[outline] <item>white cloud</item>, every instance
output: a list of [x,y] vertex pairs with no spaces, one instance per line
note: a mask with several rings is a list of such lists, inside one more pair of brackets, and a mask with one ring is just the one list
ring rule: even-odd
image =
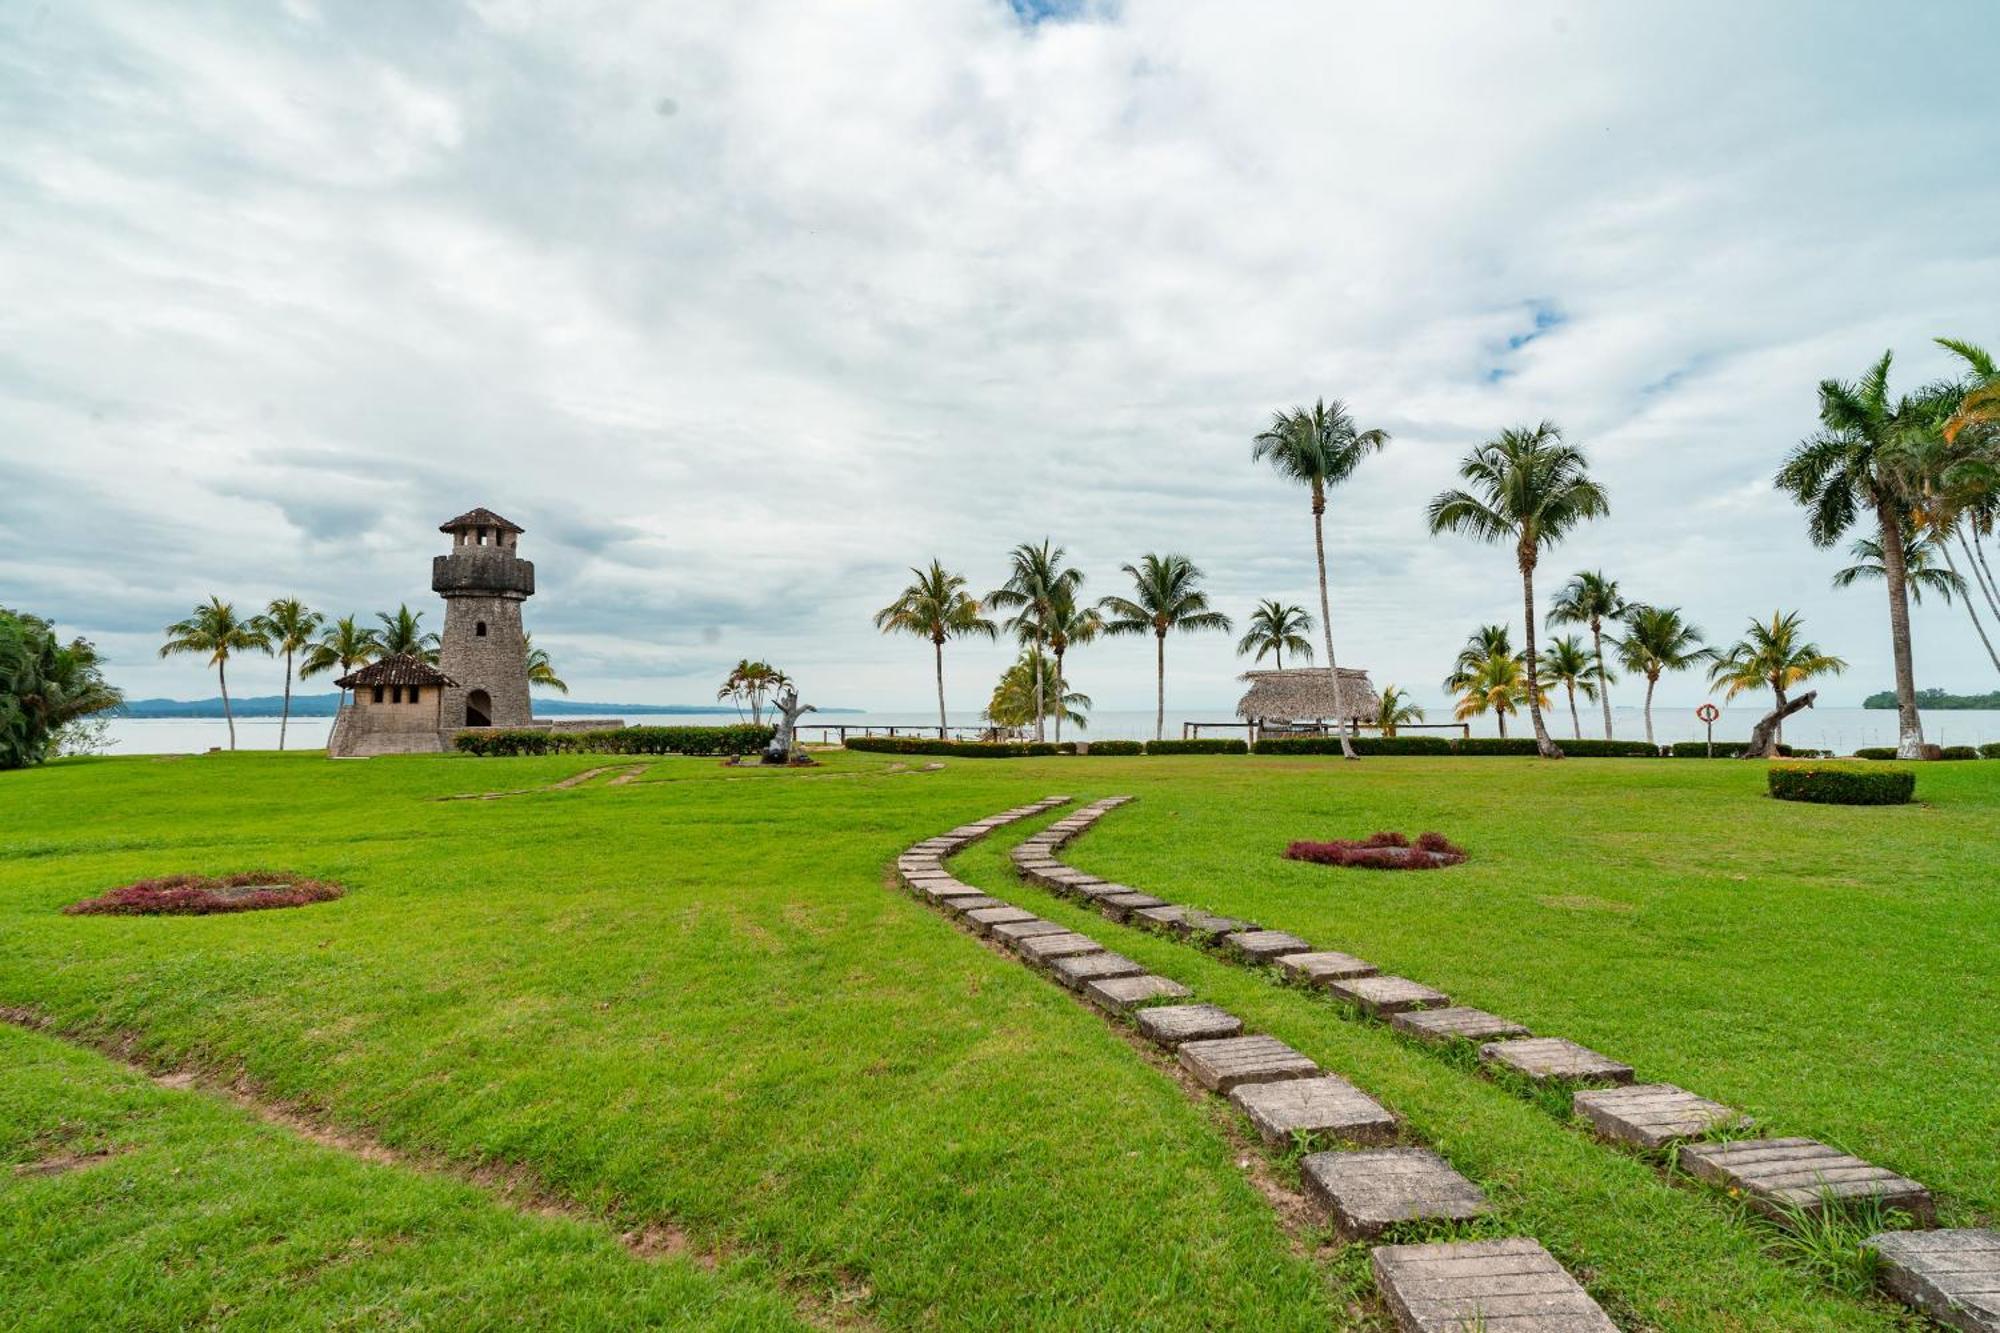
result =
[[[1519,612],[1504,553],[1423,535],[1421,508],[1468,446],[1500,426],[1551,416],[1593,452],[1615,514],[1548,558],[1543,586],[1600,563],[1647,599],[1679,603],[1718,636],[1777,602],[1804,607],[1815,637],[1852,660],[1855,695],[1889,679],[1879,599],[1826,588],[1836,556],[1812,550],[1768,475],[1811,422],[1813,384],[1897,346],[1908,383],[1942,368],[1933,334],[1999,341],[2000,251],[1984,227],[2000,188],[1977,170],[1997,117],[1938,70],[1940,49],[1984,69],[1995,42],[1971,5],[1898,13],[1792,5],[1614,10],[1551,4],[1437,15],[1344,6],[1133,3],[1030,27],[998,1],[645,7],[491,2],[456,11],[293,6],[191,17],[144,5],[75,3],[0,17],[0,460],[7,595],[113,644],[123,680],[142,694],[204,691],[198,666],[151,661],[145,633],[213,590],[249,603],[294,590],[335,611],[424,602],[437,520],[481,502],[522,521],[542,582],[529,619],[583,697],[702,701],[722,665],[748,653],[780,660],[825,703],[922,706],[925,654],[875,635],[866,618],[932,553],[987,586],[1013,542],[1053,535],[1108,592],[1121,562],[1162,547],[1193,554],[1232,611],[1267,595],[1312,600],[1305,501],[1248,463],[1248,440],[1277,407],[1334,394],[1398,440],[1334,501],[1331,529],[1343,656],[1428,697],[1471,624]],[[1928,683],[1983,684],[1976,644],[1955,608],[1920,611],[1920,673]],[[1122,643],[1079,653],[1073,675],[1104,707],[1150,703],[1150,652]],[[1221,636],[1172,648],[1175,699],[1224,705],[1236,667]],[[1003,650],[955,653],[954,702],[979,702]]]

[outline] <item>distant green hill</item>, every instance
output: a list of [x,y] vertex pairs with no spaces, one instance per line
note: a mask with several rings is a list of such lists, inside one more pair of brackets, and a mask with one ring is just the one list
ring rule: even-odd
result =
[[[1919,708],[1927,710],[1989,710],[2000,711],[2000,691],[1979,695],[1953,695],[1940,689],[1926,689],[1917,691],[1916,700]],[[1884,691],[1868,696],[1861,705],[1868,709],[1893,709],[1898,707],[1894,691]]]

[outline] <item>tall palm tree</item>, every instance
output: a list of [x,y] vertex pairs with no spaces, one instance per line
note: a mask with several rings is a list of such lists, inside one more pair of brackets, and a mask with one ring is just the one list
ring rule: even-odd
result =
[[[1901,542],[1904,576],[1912,603],[1920,606],[1923,592],[1928,590],[1950,604],[1955,594],[1964,594],[1967,590],[1963,577],[1951,569],[1940,565],[1938,557],[1944,542],[1933,534],[1914,528],[1906,528]],[[1833,574],[1833,587],[1845,589],[1864,579],[1886,579],[1887,563],[1880,541],[1873,537],[1861,537],[1850,545],[1850,556],[1857,562]]]
[[1714,650],[1704,646],[1701,629],[1686,621],[1678,608],[1633,604],[1625,616],[1626,634],[1611,640],[1624,667],[1647,678],[1644,713],[1647,743],[1655,743],[1652,715],[1654,691],[1661,676],[1667,672],[1684,670],[1716,656]]
[[[1097,607],[1079,605],[1075,599],[1075,589],[1081,582],[1080,578],[1076,584],[1059,587],[1041,627],[1053,658],[1056,676],[1066,682],[1065,655],[1071,647],[1089,643],[1105,630],[1105,621]],[[1059,743],[1064,719],[1063,710],[1054,710],[1054,740]]]
[[1917,707],[1909,618],[1908,582],[1903,563],[1902,528],[1917,496],[1913,470],[1924,434],[1938,430],[1940,406],[1933,396],[1890,398],[1889,375],[1892,357],[1887,351],[1856,383],[1827,379],[1819,384],[1819,430],[1794,447],[1776,476],[1776,485],[1808,510],[1808,535],[1817,547],[1832,547],[1865,513],[1873,522],[1884,559],[1899,722],[1898,758],[1921,759],[1924,735]]
[[1104,631],[1107,635],[1124,636],[1152,633],[1156,640],[1156,740],[1163,737],[1164,713],[1164,653],[1166,638],[1171,631],[1228,631],[1231,627],[1229,616],[1211,609],[1206,593],[1198,587],[1204,574],[1183,554],[1145,554],[1137,565],[1127,564],[1120,567],[1133,581],[1133,597],[1107,596],[1099,604],[1106,617]]
[[401,604],[395,613],[377,612],[380,629],[375,631],[380,643],[380,654],[385,657],[407,655],[435,665],[439,661],[440,641],[437,633],[426,633],[421,629],[422,611],[411,611],[407,604]]
[[[990,607],[1017,612],[1004,626],[1028,646],[1039,664],[1049,643],[1048,626],[1054,615],[1056,600],[1067,593],[1073,598],[1083,581],[1082,571],[1063,565],[1067,549],[1053,546],[1047,538],[1038,546],[1023,542],[1010,553],[1010,576],[1001,587],[988,594],[985,600]],[[1044,740],[1043,710],[1038,707],[1035,722],[1035,739]],[[1045,683],[1043,673],[1037,668],[1032,682],[1039,692]]]
[[1579,571],[1558,593],[1547,617],[1548,626],[1584,625],[1588,627],[1592,637],[1592,654],[1596,670],[1596,695],[1602,706],[1605,740],[1613,740],[1613,723],[1609,687],[1616,680],[1608,668],[1604,651],[1602,628],[1606,622],[1616,622],[1624,615],[1627,604],[1620,593],[1619,584],[1599,571]]
[[286,667],[279,750],[285,750],[296,653],[310,647],[326,619],[321,613],[309,609],[296,596],[272,600],[262,615],[254,618],[253,623],[269,642],[271,652],[283,652]]
[[1070,690],[1067,683],[1057,674],[1052,656],[1040,656],[1026,648],[1018,660],[1003,673],[989,701],[985,716],[997,726],[1010,729],[1024,727],[1032,720],[1050,712],[1058,712],[1078,731],[1087,729],[1086,710],[1093,705],[1089,696]]
[[1501,739],[1507,738],[1507,719],[1524,703],[1534,706],[1547,706],[1546,690],[1530,682],[1523,657],[1518,654],[1506,653],[1487,656],[1470,669],[1455,672],[1449,685],[1460,693],[1453,717],[1461,721],[1491,713],[1495,716]]
[[[1752,618],[1745,637],[1718,654],[1708,674],[1713,687],[1723,688],[1725,702],[1748,690],[1771,688],[1778,713],[1783,713],[1790,689],[1819,675],[1836,675],[1846,671],[1846,661],[1823,652],[1817,644],[1802,641],[1800,612],[1784,613],[1774,611],[1768,622]],[[1775,730],[1775,741],[1782,743],[1782,717]]]
[[1310,640],[1304,636],[1316,626],[1314,620],[1304,608],[1272,599],[1264,599],[1248,620],[1248,629],[1235,646],[1238,657],[1255,653],[1254,661],[1261,662],[1267,654],[1275,654],[1275,669],[1283,670],[1282,654],[1288,650],[1307,661],[1312,661],[1313,648]]
[[1387,446],[1391,436],[1381,429],[1361,430],[1339,399],[1274,415],[1272,425],[1253,439],[1252,461],[1269,461],[1281,476],[1310,488],[1320,608],[1320,624],[1344,758],[1351,760],[1358,758],[1349,740],[1350,727],[1332,634],[1324,535],[1324,516],[1327,490],[1348,480],[1364,459]]
[[545,649],[536,647],[532,640],[532,635],[524,633],[523,641],[526,657],[527,678],[529,685],[554,690],[566,696],[569,692],[569,687],[556,673],[549,654]]
[[1409,696],[1392,684],[1385,686],[1381,694],[1375,722],[1382,735],[1389,738],[1396,738],[1400,725],[1422,722],[1425,716],[1423,708],[1411,701]]
[[928,639],[933,645],[941,738],[948,729],[942,662],[942,648],[948,640],[975,634],[991,640],[997,636],[997,625],[985,617],[979,601],[966,592],[967,579],[944,570],[940,561],[934,558],[927,570],[911,566],[912,580],[891,604],[874,614],[874,624],[881,632],[906,634]]
[[1574,739],[1582,740],[1577,698],[1580,692],[1587,701],[1598,696],[1597,674],[1602,664],[1594,661],[1593,655],[1576,635],[1565,635],[1554,639],[1543,651],[1538,674],[1552,684],[1561,684],[1565,689],[1571,714]]
[[[332,622],[311,646],[299,668],[299,675],[302,680],[337,668],[343,676],[381,654],[381,643],[376,631],[360,627],[354,614]],[[340,707],[346,705],[346,689],[340,687]]]
[[1546,730],[1540,703],[1533,576],[1542,548],[1559,542],[1580,523],[1608,513],[1608,499],[1602,487],[1589,476],[1583,451],[1564,442],[1559,427],[1546,420],[1533,427],[1507,429],[1462,460],[1460,474],[1473,490],[1453,489],[1435,496],[1427,512],[1432,533],[1461,532],[1488,542],[1512,542],[1522,581],[1528,706],[1540,755],[1549,759],[1563,755]]
[[203,654],[217,670],[232,752],[236,747],[233,712],[226,679],[226,663],[235,654],[254,651],[271,652],[271,644],[254,617],[240,618],[233,605],[213,595],[206,604],[197,604],[190,616],[167,627],[167,639],[159,651],[161,658],[177,655]]
[[1470,635],[1454,661],[1453,673],[1446,680],[1446,688],[1457,689],[1459,678],[1476,676],[1484,670],[1487,662],[1492,658],[1517,656],[1511,644],[1511,632],[1504,624],[1489,624],[1481,626]]
[[1966,382],[1959,388],[1957,401],[1942,428],[1946,439],[1955,441],[1966,428],[2000,424],[2000,364],[1981,347],[1962,340],[1939,338],[1936,342],[1959,357],[1967,366]]

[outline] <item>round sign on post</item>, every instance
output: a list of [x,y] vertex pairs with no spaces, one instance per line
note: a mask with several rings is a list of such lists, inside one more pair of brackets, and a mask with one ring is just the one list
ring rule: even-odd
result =
[[1705,724],[1707,737],[1706,744],[1707,757],[1713,758],[1713,725],[1720,715],[1720,709],[1711,702],[1705,702],[1695,710],[1697,718]]

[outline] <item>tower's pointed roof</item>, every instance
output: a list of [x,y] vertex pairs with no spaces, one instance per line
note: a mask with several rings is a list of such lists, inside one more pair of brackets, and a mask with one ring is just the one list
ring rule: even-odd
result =
[[521,533],[526,530],[485,507],[478,507],[441,525],[439,531],[449,533],[470,528],[489,528]]

